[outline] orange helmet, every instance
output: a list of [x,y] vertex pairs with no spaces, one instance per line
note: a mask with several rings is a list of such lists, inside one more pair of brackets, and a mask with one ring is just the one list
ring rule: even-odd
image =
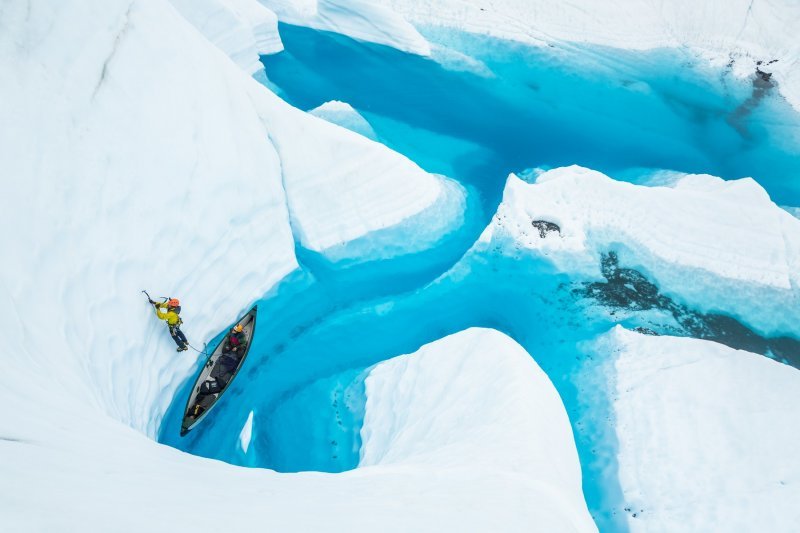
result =
[[168,305],[170,307],[178,307],[180,304],[179,300],[176,298],[171,298],[170,300],[169,298]]
[[243,331],[243,326],[240,324],[238,324],[233,327],[233,331],[238,333]]

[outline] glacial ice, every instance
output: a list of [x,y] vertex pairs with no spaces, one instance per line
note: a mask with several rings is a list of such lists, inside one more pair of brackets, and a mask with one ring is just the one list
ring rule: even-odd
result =
[[360,134],[372,140],[377,141],[377,135],[366,119],[347,103],[339,101],[329,101],[307,112],[313,115],[340,126]]
[[204,35],[214,44],[224,52],[247,73],[251,74],[264,70],[259,60],[260,55],[273,54],[282,51],[283,47],[278,30],[278,20],[275,14],[255,0],[170,0],[173,6]]
[[624,521],[629,531],[792,531],[800,518],[795,503],[800,496],[800,489],[794,481],[800,474],[800,463],[795,458],[800,429],[790,421],[800,419],[800,374],[795,369],[748,352],[730,349],[719,344],[695,339],[642,335],[618,326],[585,347],[592,355],[578,380],[596,381],[596,376],[604,376],[616,432],[618,472],[623,498]]
[[258,0],[264,5],[274,11],[282,22],[343,34],[364,41],[387,45],[406,52],[427,56],[431,54],[430,46],[426,39],[405,19],[392,10],[367,0]]
[[384,144],[404,154],[429,171],[453,177],[478,189],[489,213],[493,213],[508,172],[533,167],[551,168],[579,164],[634,183],[661,169],[710,174],[728,179],[752,176],[781,204],[792,205],[798,196],[797,182],[791,179],[800,164],[800,115],[773,88],[761,90],[753,85],[760,80],[754,73],[742,80],[724,68],[713,68],[686,49],[618,50],[586,45],[539,47],[446,30],[426,30],[426,35],[479,60],[491,76],[435,58],[426,58],[324,32],[282,24],[281,33],[287,53],[262,58],[272,84],[289,103],[307,111],[333,99],[347,102],[367,119]]
[[[457,471],[463,469],[480,474],[480,490],[480,505],[492,510],[484,517],[474,516],[462,526],[448,525],[454,530],[492,530],[513,531],[525,529],[525,515],[541,531],[595,531],[582,495],[580,469],[566,411],[552,383],[523,348],[506,335],[490,329],[473,328],[447,337],[423,347],[414,354],[400,356],[381,363],[370,370],[365,382],[367,401],[363,428],[360,466],[367,471],[383,468],[399,468],[435,473],[440,469]],[[420,487],[437,486],[436,482],[426,481]],[[502,501],[513,493],[512,501]]]
[[[800,281],[800,221],[774,204],[764,190],[753,179],[726,181],[710,176],[686,175],[670,187],[650,187],[615,181],[598,172],[579,167],[567,167],[540,173],[534,183],[528,183],[514,175],[509,176],[501,204],[492,222],[479,240],[486,247],[501,246],[516,256],[531,253],[546,259],[560,271],[600,279],[600,255],[610,250],[616,251],[623,265],[649,274],[664,293],[673,295],[700,310],[730,313],[768,335],[799,333],[800,309],[796,287]],[[560,232],[541,236],[532,223],[536,219],[558,224]]]
[[[469,222],[468,189],[363,136],[291,108],[252,79],[254,55],[279,49],[271,11],[248,1],[50,2],[4,5],[0,25],[0,159],[6,163],[0,186],[0,247],[5,251],[0,288],[4,370],[0,388],[0,515],[9,531],[80,529],[92,531],[194,531],[208,527],[208,515],[195,509],[220,509],[228,529],[395,531],[488,530],[595,531],[595,524],[623,524],[632,531],[713,528],[790,531],[797,520],[796,443],[797,369],[707,341],[642,335],[617,328],[595,339],[616,317],[572,301],[566,285],[602,279],[601,255],[614,250],[625,267],[637,268],[669,295],[700,310],[728,313],[765,334],[797,334],[798,221],[773,204],[753,179],[726,182],[704,175],[670,176],[668,188],[623,184],[591,170],[571,166],[538,173],[533,184],[510,175],[498,213],[474,247],[436,281],[367,302],[340,300],[310,327],[366,347],[426,343],[419,351],[382,362],[388,352],[371,352],[366,373],[359,468],[335,475],[239,468],[154,443],[169,402],[196,368],[195,353],[178,355],[138,291],[182,296],[187,333],[198,350],[246,307],[299,274],[316,275],[302,260],[316,253],[337,269],[379,259],[404,268],[403,258],[429,252]],[[787,41],[797,8],[785,2],[712,8],[673,2],[658,17],[644,1],[580,11],[580,5],[503,0],[484,13],[478,4],[386,0],[396,11],[365,2],[260,0],[284,19],[427,56],[432,47],[403,17],[486,32],[488,23],[503,35],[532,42],[584,40],[629,48],[684,45],[750,75],[758,58],[780,58],[771,68],[785,96],[797,104],[797,43]],[[231,440],[242,455],[258,464],[259,413],[244,406]],[[320,363],[323,381],[360,359],[341,357],[346,344],[321,355],[342,358]],[[599,489],[606,490],[609,519],[596,515]],[[350,288],[313,280],[319,293]],[[618,488],[593,479],[600,469]],[[605,454],[592,464],[593,445]],[[294,317],[272,316],[279,327]]]
[[550,0],[538,1],[533,4],[527,0],[493,0],[489,7],[480,2],[466,2],[459,0],[377,0],[377,4],[388,7],[415,24],[461,29],[469,32],[543,46],[566,43],[586,43],[627,50],[650,50],[660,48],[683,48],[691,50],[713,64],[726,65],[741,77],[749,76],[758,68],[773,74],[781,92],[796,109],[800,109],[800,41],[791,37],[800,19],[800,5],[791,0],[764,2],[741,0],[714,3],[683,0],[654,3],[647,0],[635,0],[596,2]]
[[[463,194],[459,187],[423,172],[410,161],[377,144],[290,108],[243,72],[163,2],[129,4],[122,2],[82,2],[69,6],[41,3],[31,12],[10,5],[4,12],[0,42],[4,83],[0,113],[3,123],[1,157],[8,163],[2,183],[2,227],[1,243],[9,258],[3,264],[3,323],[8,335],[9,373],[4,380],[4,391],[35,406],[43,402],[34,391],[53,389],[81,400],[97,416],[107,415],[153,438],[174,391],[195,366],[191,357],[176,358],[170,340],[155,322],[140,290],[183,297],[189,339],[198,349],[228,321],[297,267],[290,217],[323,246],[365,237],[371,230],[387,228],[418,215],[447,193],[457,207]],[[329,187],[346,178],[340,189],[349,191],[321,213],[303,209],[304,180],[323,179]],[[37,302],[37,323],[46,324],[51,334],[39,335],[15,313],[25,302]],[[457,224],[462,214],[453,208],[454,220],[428,217],[431,241]],[[339,216],[346,210],[354,227],[344,228],[325,220],[300,217]],[[22,202],[26,224],[18,224],[19,209],[10,202]],[[315,158],[307,157],[313,143]],[[370,170],[382,172],[376,180]]]
[[[295,238],[301,247],[320,253],[331,261],[355,261],[378,257],[381,249],[391,256],[422,250],[434,244],[462,225],[467,193],[460,184],[448,178],[427,173],[409,159],[372,140],[287,106],[265,117],[271,140],[280,157],[284,188]],[[381,230],[403,225],[403,231],[415,234],[414,241],[384,242]]]

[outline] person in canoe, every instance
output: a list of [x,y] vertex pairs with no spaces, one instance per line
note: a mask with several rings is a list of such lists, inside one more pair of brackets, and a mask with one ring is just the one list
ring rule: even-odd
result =
[[224,342],[222,353],[225,355],[232,356],[238,360],[243,352],[245,351],[246,343],[246,338],[242,324],[236,324],[230,331]]
[[247,341],[243,326],[237,323],[229,332],[224,339],[222,347],[222,353],[217,366],[216,371],[212,373],[212,376],[221,380],[220,386],[224,386],[228,382],[233,372],[237,367],[242,356],[246,350],[246,345]]
[[158,318],[166,321],[170,335],[177,344],[177,351],[180,352],[188,350],[188,341],[185,335],[180,328],[182,321],[179,315],[181,310],[180,301],[176,298],[171,298],[166,302],[156,302],[151,299],[148,301],[153,305]]
[[[201,384],[198,393],[198,398],[202,398],[205,396],[218,393],[228,384],[238,366],[239,362],[246,350],[247,341],[242,324],[237,324],[231,329],[222,342],[222,347],[221,354],[217,362],[206,381]],[[193,410],[191,416],[196,417],[202,413],[204,409],[199,402]]]

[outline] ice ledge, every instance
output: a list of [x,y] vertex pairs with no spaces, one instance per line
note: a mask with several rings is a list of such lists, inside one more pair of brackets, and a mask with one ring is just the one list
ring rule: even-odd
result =
[[694,339],[641,335],[618,326],[596,340],[588,351],[594,354],[586,376],[598,373],[597,361],[608,361],[601,371],[606,374],[618,444],[618,474],[624,500],[617,512],[623,513],[631,531],[793,531],[800,517],[796,503],[800,497],[800,463],[796,451],[800,428],[793,421],[800,419],[800,373],[795,369],[752,353],[732,349],[716,343]]
[[376,132],[362,115],[351,106],[344,102],[333,100],[325,103],[309,111],[309,113],[331,123],[336,124],[349,130],[360,134],[369,139],[377,141],[378,139]]
[[321,254],[331,261],[356,261],[380,259],[425,250],[463,223],[466,204],[466,191],[460,184],[444,177],[427,173],[406,157],[361,135],[295,109],[288,109],[282,113],[269,112],[268,123],[270,136],[280,155],[284,182],[295,238],[301,247]]
[[390,46],[405,52],[426,56],[431,54],[430,44],[411,24],[389,7],[376,5],[372,0],[258,0],[276,13],[281,21],[286,23],[339,33],[360,40]]
[[253,74],[263,69],[258,56],[277,53],[283,50],[283,45],[279,35],[277,26],[278,20],[276,15],[256,0],[169,0],[179,13],[216,46],[224,52],[248,74]]
[[[611,250],[618,251],[622,265],[647,273],[664,293],[671,294],[700,310],[729,312],[766,334],[799,332],[800,296],[796,288],[800,282],[800,222],[771,201],[765,191],[752,179],[726,181],[710,176],[686,176],[671,187],[646,187],[616,181],[596,171],[574,166],[551,170],[540,175],[535,183],[528,183],[513,175],[509,177],[501,204],[491,224],[481,236],[478,246],[498,246],[509,254],[519,253],[516,249],[545,257],[561,271],[577,274],[587,279],[600,278],[600,255]],[[560,231],[541,235],[532,221],[546,221],[557,225]]]

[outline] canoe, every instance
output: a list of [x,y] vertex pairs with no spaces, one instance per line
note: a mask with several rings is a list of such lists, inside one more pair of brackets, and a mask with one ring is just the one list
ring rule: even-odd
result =
[[223,354],[223,350],[228,333],[226,335],[209,357],[195,382],[188,399],[179,435],[184,436],[201,422],[218,402],[221,397],[230,386],[242,366],[251,347],[256,323],[257,306],[255,306],[238,321],[233,325],[242,324],[246,341],[244,351],[240,356],[231,354]]

